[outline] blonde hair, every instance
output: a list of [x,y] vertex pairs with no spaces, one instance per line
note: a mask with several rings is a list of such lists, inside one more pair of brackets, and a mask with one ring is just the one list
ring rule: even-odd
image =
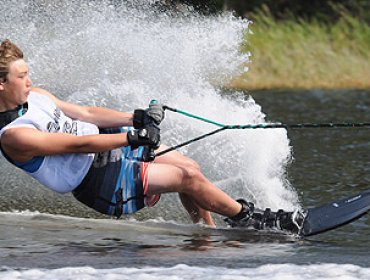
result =
[[6,81],[6,77],[9,72],[9,67],[10,63],[19,59],[23,59],[23,52],[14,44],[8,39],[6,39],[1,43],[0,50],[0,82],[4,82]]

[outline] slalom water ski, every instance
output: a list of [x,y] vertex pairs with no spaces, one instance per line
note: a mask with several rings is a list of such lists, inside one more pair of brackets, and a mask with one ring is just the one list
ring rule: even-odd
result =
[[310,236],[322,233],[336,228],[349,223],[360,218],[370,210],[370,190],[351,197],[339,200],[317,207],[307,209],[305,215],[303,226],[300,232],[300,235],[305,236]]
[[250,210],[250,215],[242,221],[234,221],[229,218],[225,220],[231,227],[241,229],[268,230],[280,230],[284,234],[289,233],[302,237],[311,236],[326,232],[349,223],[360,218],[370,210],[370,189],[359,194],[347,198],[336,200],[321,206],[309,208],[292,212],[288,212],[281,210],[277,212],[273,212],[268,208],[264,210],[254,209],[253,203],[248,203]]

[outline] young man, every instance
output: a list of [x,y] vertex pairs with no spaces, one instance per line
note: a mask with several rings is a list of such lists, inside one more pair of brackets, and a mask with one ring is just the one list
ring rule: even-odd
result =
[[[138,109],[131,113],[125,113],[105,108],[80,106],[60,100],[46,90],[32,87],[27,64],[23,59],[23,52],[9,40],[4,40],[0,47],[0,145],[2,153],[9,162],[23,170],[47,187],[61,193],[72,192],[79,201],[102,213],[119,217],[123,214],[133,213],[146,206],[150,207],[158,201],[162,193],[175,192],[179,193],[182,203],[195,223],[202,221],[207,225],[214,226],[210,211],[228,217],[227,221],[233,226],[243,225],[259,218],[260,227],[269,223],[274,227],[283,216],[267,212],[263,214],[253,213],[253,205],[242,200],[236,201],[215,186],[201,173],[198,164],[177,152],[171,152],[147,162],[140,161],[146,148],[162,150],[165,146],[159,146],[160,134],[158,126],[165,115],[162,106],[154,105],[145,110]],[[292,224],[289,213],[284,213],[284,218]]]

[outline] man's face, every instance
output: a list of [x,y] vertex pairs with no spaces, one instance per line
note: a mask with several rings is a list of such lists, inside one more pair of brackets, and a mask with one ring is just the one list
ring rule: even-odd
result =
[[29,77],[29,69],[26,63],[22,58],[13,62],[9,66],[9,72],[7,76],[5,81],[0,84],[0,89],[6,98],[7,103],[10,105],[15,105],[15,106],[23,104],[27,101],[27,98],[31,90],[32,83]]

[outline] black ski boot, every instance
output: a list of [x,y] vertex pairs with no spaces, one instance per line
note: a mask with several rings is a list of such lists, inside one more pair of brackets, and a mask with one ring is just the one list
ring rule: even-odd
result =
[[253,228],[258,230],[269,229],[276,228],[274,229],[284,230],[295,234],[299,234],[303,226],[305,216],[302,212],[297,210],[293,212],[287,212],[281,209],[276,212],[272,212],[270,208],[266,208],[264,211],[260,209],[255,209],[253,203],[247,202],[242,199],[236,200],[242,205],[242,209],[240,213],[233,217],[227,218],[225,220],[226,223],[232,227],[244,227]]
[[251,218],[254,212],[254,204],[250,202],[248,202],[243,199],[238,199],[237,202],[241,204],[242,208],[240,212],[236,215],[232,217],[226,218],[224,220],[226,223],[232,227],[249,227]]

